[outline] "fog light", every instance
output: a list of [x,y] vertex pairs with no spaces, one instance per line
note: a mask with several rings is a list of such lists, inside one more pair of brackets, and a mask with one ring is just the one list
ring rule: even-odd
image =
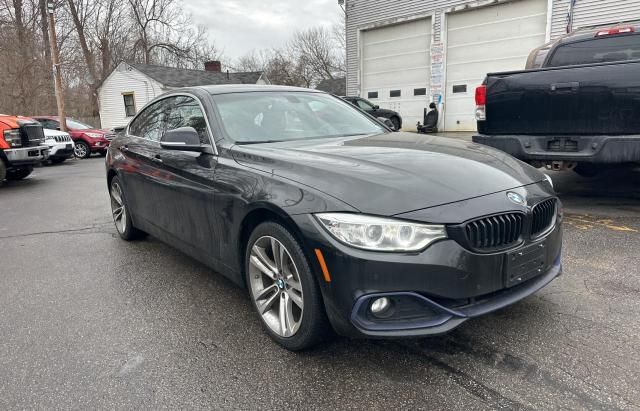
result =
[[370,308],[371,313],[375,316],[380,317],[384,316],[391,307],[391,302],[389,298],[385,297],[381,297],[374,300],[371,305]]

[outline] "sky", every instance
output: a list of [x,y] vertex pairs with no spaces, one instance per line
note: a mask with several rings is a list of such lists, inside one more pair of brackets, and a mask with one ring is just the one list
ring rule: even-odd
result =
[[341,10],[336,0],[183,0],[185,10],[192,15],[192,19],[195,24],[202,24],[208,28],[209,35],[225,59],[232,60],[249,52],[253,49],[270,48],[283,46],[295,31],[318,25],[324,25],[329,26],[340,18]]

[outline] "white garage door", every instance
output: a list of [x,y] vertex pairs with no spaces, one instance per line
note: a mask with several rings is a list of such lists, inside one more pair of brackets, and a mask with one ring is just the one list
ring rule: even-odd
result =
[[362,96],[380,107],[398,111],[403,119],[403,128],[414,129],[417,121],[422,121],[423,111],[428,103],[429,77],[430,59],[431,20],[427,18],[395,25],[364,31],[362,35]]
[[499,5],[481,8],[475,10],[446,15],[447,27],[445,117],[445,131],[476,131],[475,112],[475,88],[480,85],[488,72],[492,72],[524,69],[527,57],[531,50],[545,43],[547,0],[519,0]]

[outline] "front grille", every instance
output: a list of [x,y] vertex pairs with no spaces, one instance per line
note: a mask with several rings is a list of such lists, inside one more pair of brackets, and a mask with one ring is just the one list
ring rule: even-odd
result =
[[53,137],[56,142],[70,142],[71,140],[72,139],[68,136],[55,136]]
[[523,213],[505,213],[471,221],[465,224],[464,231],[468,242],[471,247],[477,250],[489,250],[506,248],[519,242],[521,237],[523,227],[524,217]]
[[20,125],[20,129],[22,142],[23,147],[33,147],[41,145],[45,139],[43,129],[41,125],[37,123],[26,123]]
[[544,232],[553,224],[556,213],[556,200],[552,198],[535,205],[532,211],[532,218],[531,235],[536,236]]

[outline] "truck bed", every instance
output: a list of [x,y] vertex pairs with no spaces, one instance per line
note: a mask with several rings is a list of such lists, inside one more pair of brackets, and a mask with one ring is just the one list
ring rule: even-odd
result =
[[563,136],[607,136],[640,135],[640,60],[629,61],[509,72],[488,74],[486,82],[486,120],[478,122],[479,133],[486,136],[514,135]]

